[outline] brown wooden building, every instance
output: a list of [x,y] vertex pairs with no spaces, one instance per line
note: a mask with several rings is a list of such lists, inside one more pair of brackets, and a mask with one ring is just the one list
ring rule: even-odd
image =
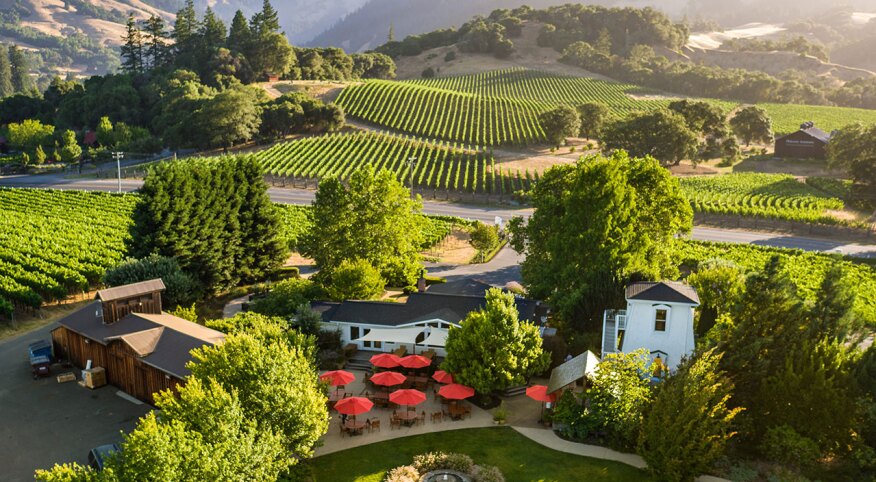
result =
[[191,359],[190,350],[219,343],[225,338],[222,333],[163,312],[160,294],[165,288],[161,280],[157,279],[99,291],[95,301],[59,321],[60,326],[51,332],[56,356],[69,359],[75,365],[83,368],[90,359],[94,367],[105,367],[107,381],[139,399],[153,403],[153,393],[173,387],[183,382],[190,373],[185,366]]
[[826,158],[826,147],[830,140],[831,135],[814,126],[812,122],[801,123],[800,129],[796,132],[775,139],[775,156],[782,158],[821,159]]

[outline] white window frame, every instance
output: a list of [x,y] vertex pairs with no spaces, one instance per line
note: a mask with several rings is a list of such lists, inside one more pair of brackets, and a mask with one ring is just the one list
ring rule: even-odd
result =
[[[669,331],[669,327],[671,316],[671,312],[672,310],[670,306],[663,304],[655,305],[653,307],[652,332],[656,333],[666,333]],[[656,326],[657,320],[657,314],[660,309],[666,312],[666,316],[664,328],[663,330],[658,330]]]

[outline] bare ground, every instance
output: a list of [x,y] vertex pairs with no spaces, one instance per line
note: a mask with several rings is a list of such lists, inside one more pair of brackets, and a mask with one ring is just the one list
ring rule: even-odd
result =
[[333,102],[344,88],[350,85],[354,85],[360,82],[324,81],[315,81],[298,80],[294,81],[288,81],[266,82],[258,84],[264,89],[274,98],[279,97],[280,95],[292,92],[304,92],[326,103]]
[[454,229],[451,234],[441,241],[438,245],[427,251],[423,254],[438,257],[438,262],[457,265],[468,264],[475,255],[477,251],[470,245],[470,237],[467,231],[459,229]]

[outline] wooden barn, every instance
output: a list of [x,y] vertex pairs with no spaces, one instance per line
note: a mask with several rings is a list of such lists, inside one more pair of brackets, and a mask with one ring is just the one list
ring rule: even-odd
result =
[[173,387],[183,382],[190,373],[185,366],[191,359],[190,351],[194,349],[223,342],[224,334],[161,311],[161,292],[166,288],[160,278],[99,291],[94,301],[59,321],[60,326],[51,332],[56,356],[68,359],[77,366],[84,367],[89,359],[95,367],[104,367],[108,382],[139,399],[153,404],[153,393]]
[[781,158],[822,159],[826,158],[826,147],[830,140],[831,135],[814,126],[812,121],[801,124],[799,131],[775,139],[775,156]]

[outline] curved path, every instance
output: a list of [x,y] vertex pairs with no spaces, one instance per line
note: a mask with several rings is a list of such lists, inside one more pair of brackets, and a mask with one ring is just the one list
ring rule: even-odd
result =
[[[821,238],[798,236],[774,233],[701,227],[694,227],[691,238],[696,240],[755,244],[755,245],[801,249],[811,251],[832,252],[863,257],[876,258],[876,245],[865,245]],[[92,190],[112,192],[117,191],[117,181],[80,178],[76,179],[67,178],[60,174],[0,176],[0,186],[9,187],[26,187]],[[530,216],[532,209],[470,205],[432,201],[423,201],[423,211],[429,214],[452,215],[492,223],[497,216],[507,220],[515,216]],[[273,201],[288,204],[310,204],[313,200],[316,192],[312,190],[283,188],[269,188],[269,195]],[[143,183],[139,180],[121,180],[122,191],[129,192],[137,190]],[[511,256],[499,257],[511,262]],[[470,274],[479,273],[473,270]]]

